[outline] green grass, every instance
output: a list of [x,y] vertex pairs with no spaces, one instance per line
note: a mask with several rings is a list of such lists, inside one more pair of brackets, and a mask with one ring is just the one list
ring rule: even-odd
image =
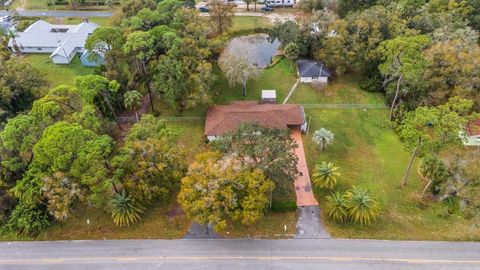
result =
[[234,22],[233,27],[229,29],[229,32],[234,32],[248,30],[258,28],[271,28],[272,24],[268,18],[251,16],[237,16],[234,18]]
[[[83,18],[81,17],[63,17],[59,18],[55,17],[42,17],[42,19],[54,24],[77,24],[81,23]],[[108,17],[88,17],[89,21],[97,24],[101,26],[111,26],[110,18]]]
[[[24,1],[25,1],[25,8],[29,10],[32,9],[49,9],[48,1],[47,0],[23,0]],[[22,0],[19,0],[21,2]]]
[[79,76],[91,74],[97,69],[94,67],[86,67],[82,65],[78,56],[75,57],[70,64],[66,65],[58,65],[53,63],[49,57],[49,54],[29,54],[24,56],[22,60],[28,62],[33,67],[40,71],[45,77],[49,83],[51,87],[55,87],[62,84],[72,84],[76,76]]
[[289,103],[311,104],[326,103],[348,103],[371,104],[383,104],[385,103],[383,95],[380,93],[370,93],[359,89],[358,84],[359,79],[355,76],[348,76],[331,79],[329,83],[324,87],[320,87],[304,83],[298,85],[295,91],[289,99]]
[[[61,223],[57,223],[38,236],[37,239],[42,240],[58,240],[63,239],[67,240],[78,239],[137,239],[142,238],[146,239],[151,238],[174,239],[183,237],[187,230],[189,222],[178,205],[173,204],[166,207],[159,203],[150,207],[144,216],[143,214],[141,221],[128,227],[119,227],[113,224],[109,213],[96,209],[90,209],[82,208],[76,209],[75,214],[67,222]],[[87,224],[87,219],[90,219],[90,225]]]
[[233,87],[229,86],[227,79],[218,71],[218,79],[212,89],[213,93],[213,100],[215,104],[227,104],[235,100],[260,100],[261,94],[261,90],[277,90],[277,102],[280,103],[284,100],[291,88],[295,84],[296,79],[293,75],[293,68],[290,70],[290,63],[287,59],[282,60],[276,65],[270,68],[266,68],[256,80],[250,80],[247,84],[247,97],[242,96],[242,90],[240,85]]
[[[407,187],[401,187],[401,183],[409,158],[409,153],[405,152],[399,139],[389,126],[387,111],[381,110],[306,110],[307,114],[312,116],[311,133],[305,136],[304,141],[310,171],[319,162],[324,161],[335,162],[340,168],[342,173],[338,190],[344,191],[354,184],[365,186],[378,196],[381,201],[382,211],[379,219],[371,225],[362,227],[350,224],[337,224],[329,220],[324,211],[323,219],[328,230],[334,237],[421,240],[480,240],[480,229],[472,226],[471,222],[462,218],[453,208],[446,203],[441,203],[427,199],[421,200],[419,195],[425,185],[416,172],[418,164],[418,159],[411,173]],[[312,132],[320,127],[324,127],[331,130],[335,135],[335,141],[330,147],[322,152],[311,140]],[[321,208],[325,201],[324,197],[327,193],[317,189],[315,191]]]
[[[262,239],[269,238],[267,239],[278,238],[291,238],[295,233],[297,217],[296,216],[296,211],[291,211],[287,212],[268,212],[258,223],[248,226],[243,225],[239,222],[229,222],[227,229],[220,233],[224,238],[249,238]],[[283,230],[285,225],[287,226],[287,231]]]

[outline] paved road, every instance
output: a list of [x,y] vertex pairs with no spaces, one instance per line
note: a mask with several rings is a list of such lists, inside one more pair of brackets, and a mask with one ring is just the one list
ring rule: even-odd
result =
[[154,240],[96,241],[25,242],[0,243],[0,269],[16,270],[21,269],[67,269],[71,270],[82,269],[113,269],[117,270],[128,269],[133,270],[156,269],[288,269],[366,269],[370,270],[383,269],[430,269],[434,270],[451,269],[480,269],[480,243],[440,242],[421,242],[358,240],[318,239],[314,240]]
[[[48,16],[49,17],[112,17],[112,12],[94,11],[79,11],[57,10],[20,10],[16,12],[21,16],[32,17]],[[0,11],[0,16],[13,15],[14,11],[8,11],[10,12],[4,11]]]

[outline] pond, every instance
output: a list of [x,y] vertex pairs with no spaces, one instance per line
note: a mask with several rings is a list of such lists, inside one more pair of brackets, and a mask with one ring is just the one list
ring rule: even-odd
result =
[[233,38],[230,42],[226,47],[224,53],[231,53],[241,57],[245,57],[250,64],[255,64],[259,67],[263,68],[269,65],[272,61],[272,59],[281,43],[276,40],[272,43],[268,38],[268,34],[255,34],[251,35]]

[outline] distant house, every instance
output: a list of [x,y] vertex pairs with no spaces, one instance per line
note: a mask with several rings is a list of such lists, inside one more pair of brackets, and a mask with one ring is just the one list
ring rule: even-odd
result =
[[302,106],[295,104],[259,104],[255,101],[236,101],[229,105],[214,105],[208,109],[205,124],[204,134],[210,142],[236,129],[243,123],[256,123],[266,127],[283,129],[292,128],[298,128],[305,132],[307,127],[305,114]]
[[466,128],[467,133],[466,140],[464,143],[464,145],[469,146],[480,146],[480,119],[478,119],[478,120],[470,122],[467,126],[467,130]]
[[[27,28],[24,32],[19,33],[15,40],[19,50],[24,53],[49,53],[52,60],[55,64],[69,64],[75,55],[85,53],[85,43],[88,37],[98,26],[97,24],[89,22],[83,22],[77,25],[57,25],[51,24],[42,20],[38,20]],[[10,50],[15,51],[13,38],[9,40],[8,46]]]
[[331,73],[323,63],[312,60],[297,60],[298,74],[299,78],[300,76],[300,81],[303,83],[317,82],[324,83],[328,83],[328,78],[331,77]]

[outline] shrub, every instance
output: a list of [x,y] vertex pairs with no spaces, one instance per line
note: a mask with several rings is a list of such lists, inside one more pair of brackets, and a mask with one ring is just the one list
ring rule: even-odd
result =
[[332,189],[336,186],[337,182],[337,178],[341,175],[338,171],[339,168],[334,166],[334,163],[328,163],[324,161],[320,164],[317,164],[315,167],[313,175],[312,174],[314,184],[319,187],[321,188]]
[[432,183],[430,184],[429,189],[432,194],[437,195],[441,192],[441,187],[446,181],[448,177],[448,171],[445,165],[442,160],[433,155],[429,155],[423,159],[423,161],[421,165],[420,170],[423,176],[427,177]]
[[115,194],[112,203],[113,208],[112,211],[112,218],[114,222],[117,226],[129,226],[131,222],[132,224],[140,220],[140,214],[144,212],[143,207],[135,202],[125,191],[123,188],[122,192]]
[[370,194],[370,192],[365,188],[357,186],[353,186],[350,190],[345,193],[345,197],[347,200],[347,207],[349,216],[352,221],[361,225],[369,225],[373,219],[375,219],[378,217],[380,210],[378,199]]
[[18,234],[23,234],[31,236],[37,235],[41,230],[49,226],[50,222],[46,210],[41,208],[36,205],[32,205],[20,202],[15,208],[12,213],[8,221],[7,226],[8,230],[15,232]]
[[297,205],[295,201],[273,201],[271,211],[276,212],[285,212],[294,211],[297,209]]
[[334,135],[331,131],[324,128],[320,128],[319,130],[315,131],[312,138],[315,143],[319,145],[321,150],[322,150],[326,149],[327,145],[331,145],[332,144],[334,139]]
[[326,196],[327,203],[326,203],[325,207],[327,215],[332,219],[337,222],[343,222],[348,218],[347,205],[347,201],[344,194],[338,193],[340,192],[335,192],[328,196]]

